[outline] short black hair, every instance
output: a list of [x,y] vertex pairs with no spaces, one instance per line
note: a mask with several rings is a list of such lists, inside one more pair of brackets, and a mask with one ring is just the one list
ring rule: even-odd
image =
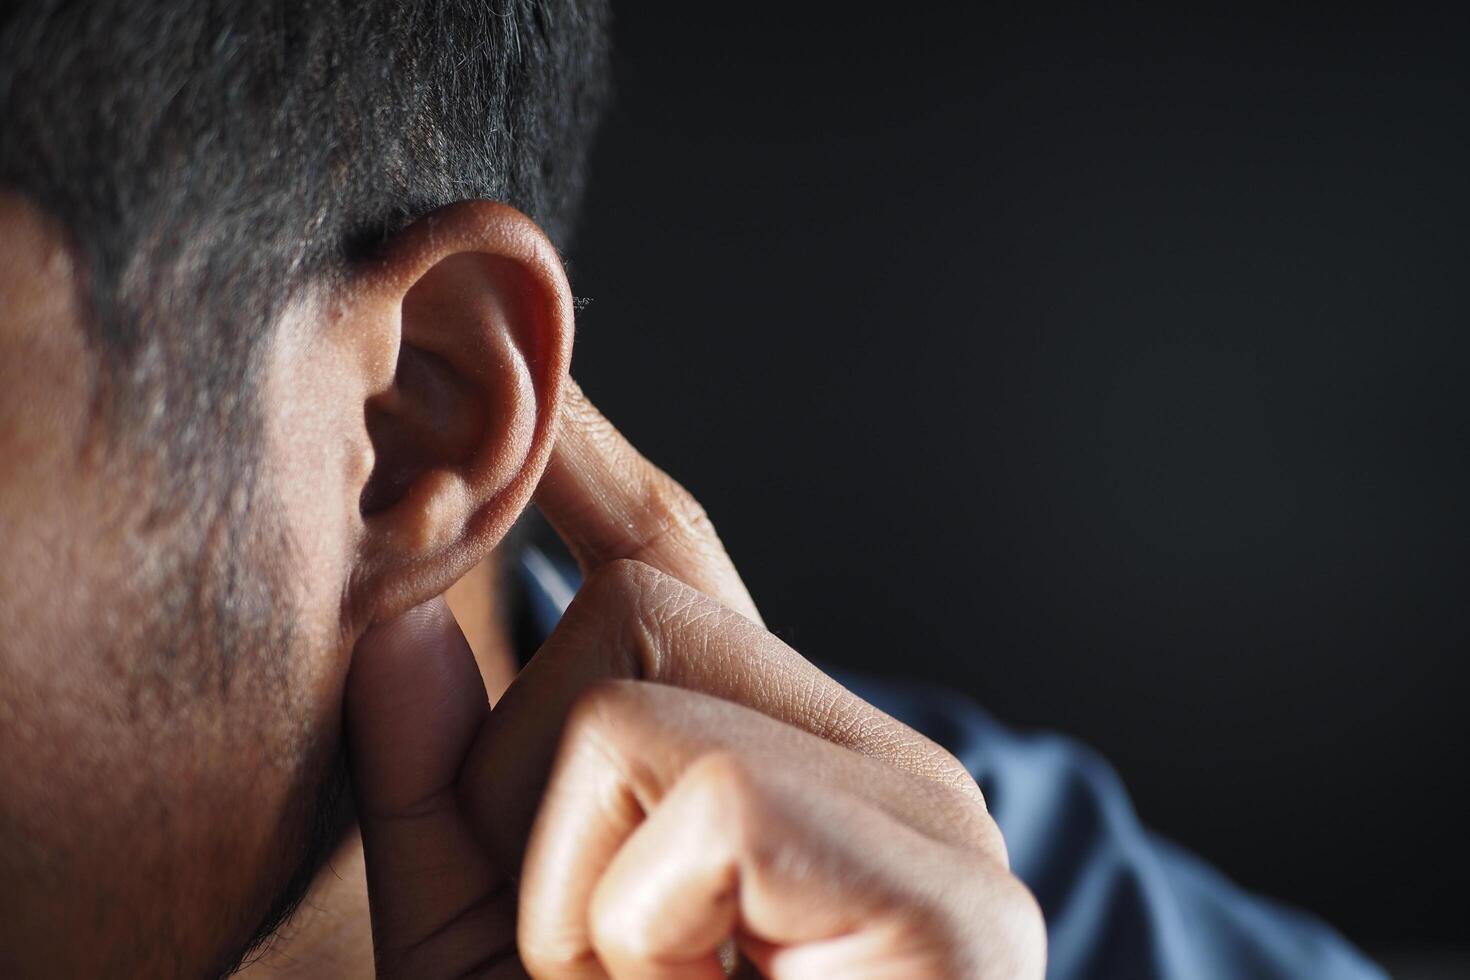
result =
[[196,463],[221,436],[242,436],[260,347],[286,303],[315,281],[331,278],[420,214],[456,200],[476,198],[507,201],[536,219],[560,247],[566,242],[582,189],[585,160],[607,88],[608,13],[599,0],[20,0],[0,10],[0,185],[27,195],[68,229],[86,276],[86,299],[111,410],[148,444],[165,444]]
[[8,0],[0,5],[0,189],[19,192],[61,223],[75,255],[93,358],[92,434],[83,449],[111,481],[135,480],[144,488],[136,521],[160,566],[151,579],[171,661],[187,647],[213,649],[195,683],[224,690],[245,650],[279,648],[291,624],[279,622],[279,576],[289,544],[272,514],[270,475],[262,472],[258,382],[272,330],[291,301],[340,279],[398,230],[434,208],[463,199],[497,199],[525,211],[564,249],[582,193],[587,156],[608,91],[609,13],[601,0]]

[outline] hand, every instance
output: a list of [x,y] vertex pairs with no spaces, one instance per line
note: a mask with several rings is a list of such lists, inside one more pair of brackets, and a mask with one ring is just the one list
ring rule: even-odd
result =
[[1004,846],[972,779],[943,749],[842,689],[759,625],[758,612],[703,513],[684,491],[641,458],[574,388],[538,502],[583,566],[587,580],[551,638],[490,713],[469,652],[442,603],[430,603],[363,639],[349,684],[349,727],[381,976],[721,977],[721,944],[731,938],[762,973],[774,977],[1031,977],[1043,972],[1044,936],[1036,904],[1007,868]]

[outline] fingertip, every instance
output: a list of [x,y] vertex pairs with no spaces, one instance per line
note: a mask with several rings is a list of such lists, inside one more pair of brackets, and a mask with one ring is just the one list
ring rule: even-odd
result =
[[397,801],[414,798],[425,789],[451,780],[489,708],[481,675],[468,644],[443,599],[437,597],[369,630],[358,642],[348,676],[344,699],[344,722],[357,792],[369,794],[374,807],[391,809]]
[[374,697],[376,692],[398,681],[412,684],[421,674],[423,664],[427,661],[456,657],[460,644],[469,649],[443,597],[439,596],[411,608],[397,616],[369,628],[356,643],[348,673],[346,695],[349,703],[364,697]]

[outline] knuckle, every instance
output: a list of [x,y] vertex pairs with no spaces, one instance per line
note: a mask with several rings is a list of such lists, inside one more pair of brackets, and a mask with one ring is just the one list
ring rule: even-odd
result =
[[564,727],[564,737],[569,740],[591,737],[603,738],[624,725],[627,718],[636,710],[635,703],[638,698],[637,681],[622,679],[604,679],[592,683],[577,696],[570,707]]
[[919,744],[906,747],[906,751],[896,760],[901,767],[935,784],[959,800],[962,809],[974,811],[989,820],[988,805],[981,787],[966,766],[948,750],[921,734]]
[[715,750],[701,755],[689,768],[685,777],[697,785],[705,792],[725,802],[737,802],[753,795],[755,789],[754,776],[748,764],[737,753],[727,750]]
[[736,753],[726,750],[717,750],[701,755],[686,771],[682,779],[689,785],[689,791],[697,794],[702,798],[712,817],[720,821],[738,838],[743,838],[748,830],[757,822],[762,805],[762,794],[755,774],[747,762]]
[[638,918],[637,909],[630,903],[625,902],[614,905],[594,898],[591,902],[588,914],[588,931],[591,944],[601,960],[620,959],[650,952],[647,934]]
[[716,750],[701,756],[684,775],[692,784],[692,790],[700,796],[705,820],[729,859],[738,862],[744,873],[758,878],[776,876],[794,860],[799,860],[801,847],[794,849],[776,788],[767,784],[749,761],[729,750]]
[[648,679],[659,677],[666,638],[663,619],[667,596],[675,581],[647,564],[631,559],[618,559],[596,568],[588,576],[566,618],[601,638],[597,646],[610,658],[609,670],[616,675]]
[[651,647],[647,624],[649,607],[659,589],[663,576],[650,566],[632,559],[617,559],[595,568],[588,575],[563,620],[567,629],[575,629],[579,635],[590,635],[596,638],[593,646],[606,652],[609,659],[608,669],[612,674],[639,677],[656,676],[657,651]]
[[684,542],[701,543],[712,537],[714,533],[712,521],[702,504],[684,487],[666,474],[659,474],[658,478],[651,480],[644,496],[644,509],[650,520],[643,544],[645,548],[654,548],[667,538],[674,537]]
[[972,803],[984,810],[987,806],[983,792],[972,774],[956,756],[939,744],[929,741],[930,752],[927,764],[928,774],[932,778],[963,796]]
[[972,810],[972,819],[970,829],[973,841],[978,850],[1007,869],[1010,867],[1008,849],[999,826],[986,810]]
[[983,802],[984,797],[978,784],[969,770],[958,758],[949,751],[941,747],[937,747],[937,755],[936,764],[955,786],[965,792],[979,798]]
[[1040,907],[1027,887],[1012,874],[991,864],[962,859],[953,862],[953,879],[961,890],[928,896],[923,915],[907,924],[918,944],[951,961],[951,970],[942,974],[1029,980],[1042,980],[1046,961],[1046,927]]
[[966,795],[962,804],[965,808],[966,816],[965,825],[971,844],[976,851],[1008,872],[1010,865],[1008,849],[1001,829],[982,801],[978,804]]
[[647,503],[651,512],[669,519],[670,524],[696,524],[707,519],[707,514],[695,496],[676,480],[666,474],[660,473],[659,477],[651,481],[647,493]]
[[951,843],[977,855],[986,862],[1008,868],[1009,864],[1007,849],[1000,828],[982,801],[969,793],[951,786],[931,784],[931,811],[944,821],[944,838]]
[[550,801],[569,799],[593,802],[602,816],[617,821],[625,819],[629,807],[645,807],[660,797],[661,780],[657,753],[648,753],[648,746],[660,740],[658,717],[661,703],[657,686],[631,680],[600,680],[580,693],[567,711],[541,809],[559,804]]
[[1010,974],[1019,977],[1041,977],[1045,971],[1046,948],[1046,928],[1041,908],[1030,890],[1015,876],[1007,874],[1003,880],[1001,901],[998,908],[1003,947],[1008,951],[1011,967]]
[[517,936],[518,955],[525,970],[534,980],[567,980],[598,975],[592,971],[596,965],[594,957],[584,944],[571,936],[560,938],[547,931],[526,927],[527,919],[523,917]]
[[660,573],[648,564],[631,558],[618,558],[597,566],[586,577],[579,592],[605,599],[622,600],[630,604],[636,602],[639,596],[658,581]]
[[[880,712],[876,712],[843,689],[830,690],[823,686],[814,685],[803,699],[807,715],[818,726],[812,729],[826,739],[883,760],[904,771],[959,795],[972,805],[987,809],[984,795],[974,777],[957,757],[931,738]],[[855,704],[866,710],[852,710]]]
[[615,977],[629,972],[639,976],[638,970],[647,968],[650,963],[659,961],[667,951],[658,934],[658,923],[639,903],[624,901],[615,902],[593,899],[588,915],[588,934],[591,945],[600,963],[606,967],[623,966],[626,972],[614,972]]

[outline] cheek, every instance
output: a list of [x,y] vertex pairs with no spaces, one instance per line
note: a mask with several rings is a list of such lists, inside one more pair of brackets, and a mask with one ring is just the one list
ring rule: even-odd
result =
[[[298,630],[289,646],[244,650],[227,693],[182,685],[170,695],[128,692],[127,674],[105,666],[119,649],[97,643],[98,630],[52,631],[53,646],[31,649],[28,662],[70,663],[70,669],[11,674],[0,701],[23,694],[4,728],[19,737],[0,739],[0,827],[0,871],[9,883],[25,881],[20,902],[33,935],[93,934],[96,955],[127,948],[144,957],[161,952],[204,970],[223,950],[237,948],[259,926],[337,822],[324,807],[339,788],[341,679],[327,666],[342,658],[335,645],[314,645]],[[148,663],[157,641],[141,636],[129,640],[133,663]],[[99,964],[78,964],[77,976],[106,972]],[[139,936],[158,937],[159,950],[136,944]],[[0,949],[8,928],[0,923]]]
[[317,647],[298,634],[290,648],[270,652],[288,665],[285,676],[263,667],[229,696],[214,719],[194,723],[191,744],[175,757],[175,769],[166,786],[153,789],[166,796],[177,790],[177,812],[192,816],[176,823],[169,840],[170,860],[181,862],[180,880],[193,880],[176,915],[187,917],[206,904],[204,931],[218,929],[214,949],[237,949],[298,889],[304,885],[345,829],[347,793],[341,753],[341,679],[327,666],[339,659],[335,646]]
[[286,315],[271,352],[270,365],[261,387],[261,405],[265,418],[264,460],[287,540],[279,560],[290,565],[284,577],[297,618],[298,645],[303,652],[293,665],[296,684],[319,700],[338,701],[351,652],[345,637],[353,635],[348,596],[352,585],[361,528],[360,495],[374,464],[367,434],[362,390],[346,382],[321,344],[312,341],[318,330],[307,308]]

